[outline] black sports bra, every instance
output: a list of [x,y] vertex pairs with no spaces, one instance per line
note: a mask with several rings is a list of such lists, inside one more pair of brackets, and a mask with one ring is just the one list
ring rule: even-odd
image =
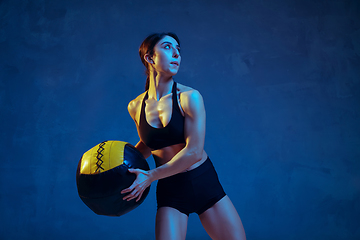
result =
[[177,98],[177,90],[176,83],[174,80],[172,91],[172,113],[170,121],[165,127],[157,128],[153,127],[149,125],[146,119],[145,108],[145,101],[148,97],[148,91],[144,96],[141,109],[139,125],[139,134],[142,142],[150,148],[156,150],[169,146],[181,143],[185,143],[184,132],[184,121],[185,119],[180,110]]

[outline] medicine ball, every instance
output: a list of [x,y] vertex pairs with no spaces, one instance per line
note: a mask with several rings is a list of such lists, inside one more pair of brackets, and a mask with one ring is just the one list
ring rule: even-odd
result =
[[84,153],[78,164],[76,178],[78,193],[81,199],[91,210],[100,215],[113,216],[120,216],[136,208],[144,201],[150,190],[150,186],[145,190],[140,200],[136,203],[136,199],[129,201],[121,199],[127,194],[121,194],[122,190],[129,187],[136,178],[135,174],[128,172],[129,168],[137,168],[145,170],[149,170],[149,165],[140,152],[133,146],[127,142],[117,141],[104,141]]

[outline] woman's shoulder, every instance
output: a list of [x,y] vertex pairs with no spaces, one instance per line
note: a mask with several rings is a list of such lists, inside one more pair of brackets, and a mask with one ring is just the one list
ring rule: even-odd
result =
[[186,86],[182,84],[177,83],[177,89],[180,94],[187,97],[196,97],[196,95],[200,95],[201,96],[200,92],[197,90],[191,87],[187,86]]
[[141,94],[134,99],[129,102],[128,106],[128,110],[132,118],[135,119],[135,115],[137,111],[137,109],[141,106],[142,102],[143,99],[146,93],[147,92],[145,92]]
[[180,97],[179,97],[181,104],[181,106],[185,109],[183,110],[196,107],[203,106],[203,99],[199,91],[191,87],[190,87],[180,84],[179,83],[177,87],[180,93]]

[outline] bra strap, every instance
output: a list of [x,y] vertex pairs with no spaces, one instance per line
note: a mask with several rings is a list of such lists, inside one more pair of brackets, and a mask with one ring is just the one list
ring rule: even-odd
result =
[[146,124],[145,117],[145,101],[148,97],[148,91],[147,91],[143,99],[141,109],[140,115],[139,124],[140,125],[145,122]]

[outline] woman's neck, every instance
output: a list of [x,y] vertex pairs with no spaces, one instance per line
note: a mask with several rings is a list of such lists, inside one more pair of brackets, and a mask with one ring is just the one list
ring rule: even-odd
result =
[[150,78],[148,94],[148,98],[152,98],[158,101],[159,100],[164,96],[170,94],[172,90],[173,80],[172,76],[168,77],[170,76],[165,77],[158,74],[152,74],[149,76]]

